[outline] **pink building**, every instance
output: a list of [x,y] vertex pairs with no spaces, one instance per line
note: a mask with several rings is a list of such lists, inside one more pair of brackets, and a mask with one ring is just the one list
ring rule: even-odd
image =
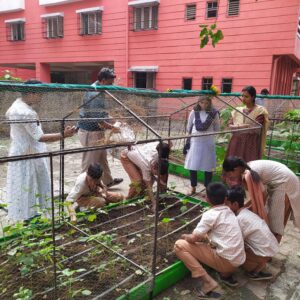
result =
[[[251,84],[259,91],[263,88],[269,88],[273,94],[290,94],[292,89],[298,93],[299,89],[300,52],[300,37],[299,0],[175,0],[83,0],[1,0],[0,5],[0,65],[5,68],[14,68],[32,70],[24,75],[32,75],[45,82],[89,83],[94,80],[101,65],[114,67],[117,77],[117,84],[130,87],[153,88],[160,90],[172,89],[204,89],[213,84],[225,91],[240,91],[243,86]],[[199,24],[212,24],[216,22],[226,37],[214,48],[210,45],[203,49],[199,47]]]

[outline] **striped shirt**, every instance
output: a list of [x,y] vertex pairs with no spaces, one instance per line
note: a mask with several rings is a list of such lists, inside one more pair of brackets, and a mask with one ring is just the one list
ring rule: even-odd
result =
[[241,230],[236,217],[229,207],[222,205],[217,206],[213,207],[204,213],[200,221],[194,231],[195,234],[199,234],[203,235],[207,234],[212,244],[216,246],[216,251],[219,256],[224,258],[230,262],[234,267],[238,267],[244,263],[246,258],[244,247],[244,241],[242,235]]
[[279,245],[274,235],[273,235],[265,221],[255,214],[246,208],[242,208],[237,216],[238,222],[240,226],[246,247],[250,248],[257,256],[269,257],[273,257],[279,250]]

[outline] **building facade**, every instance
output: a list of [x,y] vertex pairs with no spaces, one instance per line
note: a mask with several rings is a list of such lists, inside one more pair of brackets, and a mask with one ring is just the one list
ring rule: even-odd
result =
[[[212,83],[225,92],[239,91],[246,85],[254,85],[259,92],[262,88],[267,88],[274,94],[290,94],[292,89],[295,93],[299,93],[300,47],[300,35],[299,0],[138,0],[132,1],[122,0],[3,0],[0,3],[0,66],[5,69],[11,68],[15,72],[22,70],[24,76],[35,77],[45,82],[74,83],[88,83],[92,82],[101,66],[109,66],[114,68],[117,75],[116,84],[130,87],[153,88],[158,90],[175,89],[207,89]],[[224,38],[214,49],[210,44],[203,49],[199,47],[200,24],[210,25],[215,23],[223,32]]]

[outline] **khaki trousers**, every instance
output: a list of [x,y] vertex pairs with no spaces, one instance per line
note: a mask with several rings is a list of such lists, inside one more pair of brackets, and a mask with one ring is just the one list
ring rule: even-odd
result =
[[258,256],[249,248],[245,248],[246,255],[246,259],[245,263],[242,266],[242,268],[248,272],[259,272],[265,268],[266,264],[270,259],[270,257],[266,257]]
[[81,207],[92,208],[100,208],[109,203],[113,202],[113,203],[122,201],[124,198],[124,197],[121,193],[115,192],[107,192],[106,197],[102,197],[98,195],[93,195],[83,196],[76,200],[77,204]]
[[216,250],[211,248],[210,245],[203,243],[197,243],[193,244],[181,239],[176,241],[174,248],[176,254],[179,259],[182,260],[185,265],[191,272],[193,278],[201,277],[207,274],[206,270],[201,266],[200,262],[210,267],[219,272],[224,276],[227,276],[234,272],[236,268],[227,260],[219,256],[216,252]]
[[[110,184],[113,180],[107,158],[107,152],[105,149],[92,151],[83,152],[82,159],[82,172],[86,172],[90,164],[95,163],[99,163],[103,170],[102,180],[105,185]],[[80,129],[78,133],[79,139],[83,147],[95,146],[104,141],[105,137],[104,131],[88,131]]]

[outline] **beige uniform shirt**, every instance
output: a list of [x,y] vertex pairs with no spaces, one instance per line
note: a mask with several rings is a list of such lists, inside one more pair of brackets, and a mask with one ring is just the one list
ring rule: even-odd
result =
[[224,205],[221,205],[213,207],[204,213],[194,232],[203,235],[207,234],[212,243],[216,246],[216,251],[218,255],[228,260],[235,267],[242,265],[245,261],[246,257],[244,247],[244,241],[242,235],[241,230],[236,217],[229,207]]
[[255,214],[246,208],[242,208],[237,216],[238,221],[241,229],[245,244],[245,246],[250,248],[257,256],[269,257],[273,257],[279,250],[279,245],[274,235],[273,235],[265,221]]

